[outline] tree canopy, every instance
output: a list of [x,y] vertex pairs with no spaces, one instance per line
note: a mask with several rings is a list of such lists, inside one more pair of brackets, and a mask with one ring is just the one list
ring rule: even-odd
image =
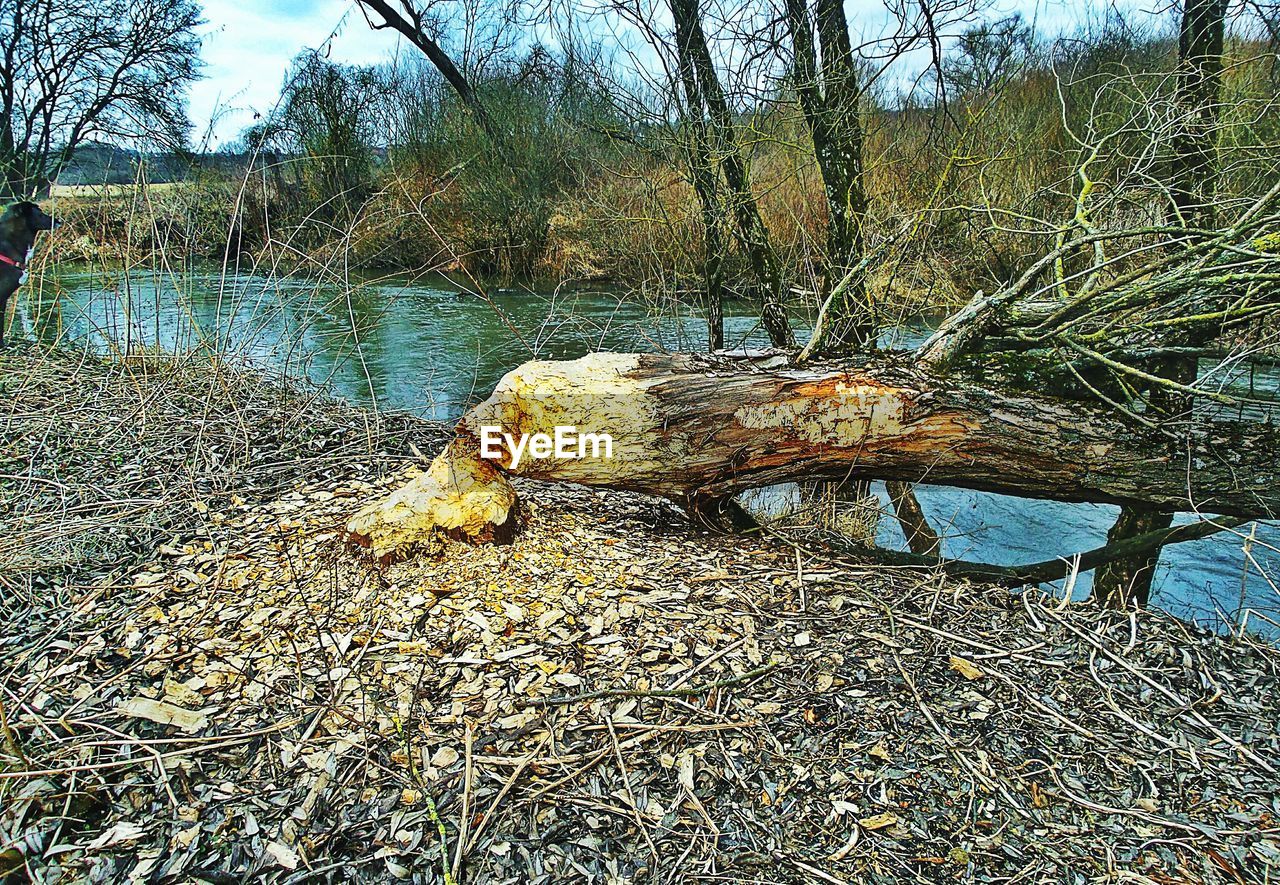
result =
[[108,141],[144,140],[171,148],[185,145],[189,129],[185,97],[187,87],[199,76],[199,38],[195,30],[202,23],[200,7],[191,0],[104,0],[92,3],[57,3],[46,0],[0,0],[0,164],[8,197],[35,195],[45,192],[79,145],[92,138]]

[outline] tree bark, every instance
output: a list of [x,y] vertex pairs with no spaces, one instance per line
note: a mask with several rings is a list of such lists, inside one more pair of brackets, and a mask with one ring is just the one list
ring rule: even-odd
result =
[[1217,181],[1216,145],[1219,120],[1219,98],[1227,0],[1184,0],[1180,25],[1178,67],[1174,101],[1179,118],[1173,139],[1171,173],[1172,195],[1178,222],[1187,226],[1209,228],[1214,226],[1214,203]]
[[[453,441],[428,472],[395,495],[358,513],[348,525],[349,536],[384,561],[426,541],[437,528],[474,538],[511,532],[517,499],[507,491],[508,475],[644,492],[676,500],[695,513],[739,491],[783,482],[818,479],[879,479],[940,484],[1057,500],[1147,504],[1165,511],[1192,510],[1251,517],[1280,512],[1280,443],[1265,427],[1216,423],[1176,439],[1133,428],[1111,413],[1077,402],[996,390],[952,376],[943,381],[927,371],[886,356],[863,365],[795,369],[780,358],[735,359],[695,354],[595,354],[571,362],[529,362],[504,376],[491,397],[463,416]],[[611,458],[532,458],[527,450],[514,466],[511,446],[504,443],[483,458],[484,427],[497,428],[513,436],[554,433],[557,426],[612,436]]]
[[687,147],[693,187],[700,205],[703,233],[703,296],[706,316],[708,351],[713,352],[724,348],[724,228],[723,210],[712,156],[706,136],[705,125],[701,119],[691,119],[692,144]]
[[717,75],[702,26],[697,0],[668,0],[675,31],[678,62],[691,113],[707,113],[706,130],[726,184],[739,240],[761,288],[761,321],[774,347],[790,348],[795,342],[783,301],[783,278],[777,257],[772,247],[751,186],[748,168],[736,141],[732,114]]
[[911,484],[898,481],[889,481],[886,486],[897,519],[909,549],[915,555],[941,555],[941,543],[939,537],[929,524]]
[[858,110],[860,91],[845,11],[841,0],[816,0],[816,39],[806,0],[786,0],[786,20],[792,42],[795,84],[799,101],[810,134],[823,186],[828,217],[824,266],[823,293],[836,301],[827,307],[828,322],[813,331],[824,339],[807,349],[819,353],[835,353],[872,346],[878,325],[867,303],[865,273],[844,279],[862,260],[865,249],[864,224],[868,203],[864,183],[863,160],[863,126]]
[[[1148,605],[1155,570],[1160,554],[1159,547],[1115,560],[1099,568],[1095,574],[1094,597],[1098,603],[1111,608],[1125,608],[1132,604],[1143,606]],[[1107,540],[1111,544],[1170,527],[1173,513],[1142,505],[1126,505],[1108,533]]]
[[[723,316],[724,294],[724,209],[711,139],[703,112],[703,99],[689,51],[679,51],[677,61],[680,82],[685,101],[685,116],[690,135],[687,151],[691,182],[701,210],[703,233],[703,279],[708,341],[708,350],[713,352],[724,348],[724,323]],[[682,29],[685,38],[689,39],[688,33]]]

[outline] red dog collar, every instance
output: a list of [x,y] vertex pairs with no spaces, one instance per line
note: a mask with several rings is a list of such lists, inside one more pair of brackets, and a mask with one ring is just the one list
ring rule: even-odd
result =
[[25,269],[24,265],[20,262],[0,252],[0,263],[7,264],[24,272]]

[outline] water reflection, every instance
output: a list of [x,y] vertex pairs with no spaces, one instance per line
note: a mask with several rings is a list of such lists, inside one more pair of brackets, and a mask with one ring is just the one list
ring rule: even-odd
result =
[[[321,285],[303,278],[188,272],[178,275],[100,271],[64,266],[57,274],[33,281],[17,327],[47,343],[81,342],[98,349],[215,347],[294,377],[304,377],[353,402],[409,411],[434,419],[452,418],[489,392],[502,374],[525,360],[574,358],[595,350],[703,349],[705,340],[702,320],[674,301],[654,305],[599,289],[493,290],[479,298],[444,277],[356,279],[352,285]],[[1112,506],[1036,501],[945,487],[920,487],[919,497],[934,526],[942,531],[947,555],[1005,564],[1034,561],[1100,546],[1117,510]],[[1182,616],[1212,625],[1239,620],[1242,610],[1256,609],[1250,626],[1271,636],[1280,636],[1280,628],[1264,619],[1280,620],[1280,595],[1265,573],[1280,574],[1280,531],[1272,524],[1258,527],[1251,561],[1242,553],[1242,535],[1229,533],[1169,548],[1161,558],[1152,602]],[[1220,378],[1225,390],[1274,400],[1280,388],[1279,371],[1240,365]],[[748,305],[731,305],[727,312],[727,340],[734,345],[762,346],[768,343]],[[908,346],[923,337],[923,328],[887,332],[897,345]],[[881,522],[881,543],[901,547],[902,539],[893,520]],[[1248,414],[1265,415],[1273,406],[1251,405]],[[1077,586],[1079,596],[1089,592],[1086,576]],[[783,502],[789,491],[780,488],[774,497]]]

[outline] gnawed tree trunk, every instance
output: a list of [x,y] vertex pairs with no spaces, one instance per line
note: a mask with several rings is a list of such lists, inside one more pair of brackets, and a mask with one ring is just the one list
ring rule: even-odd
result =
[[[795,369],[779,357],[738,359],[698,354],[594,354],[575,361],[527,363],[504,376],[491,397],[461,419],[455,438],[427,472],[390,497],[359,512],[348,525],[349,536],[385,562],[427,541],[436,529],[479,539],[513,531],[518,507],[508,475],[644,492],[676,500],[695,513],[703,513],[736,492],[783,482],[816,479],[880,479],[933,483],[1057,500],[1147,504],[1166,510],[1200,510],[1234,516],[1261,516],[1280,510],[1280,469],[1275,435],[1266,429],[1218,425],[1176,439],[1132,428],[1110,413],[1078,403],[992,389],[953,376],[943,380],[898,358],[880,356],[864,365]],[[481,456],[485,427],[512,435],[553,434],[558,426],[612,437],[612,458],[532,458],[527,450],[513,469],[510,446],[499,445],[492,460]]]
[[384,560],[397,551],[409,551],[428,541],[437,532],[449,537],[479,541],[509,540],[519,528],[518,501],[515,489],[495,462],[477,457],[465,437],[461,436],[434,459],[429,469],[391,495],[362,511],[348,525],[349,537],[358,544],[371,548],[377,557]]

